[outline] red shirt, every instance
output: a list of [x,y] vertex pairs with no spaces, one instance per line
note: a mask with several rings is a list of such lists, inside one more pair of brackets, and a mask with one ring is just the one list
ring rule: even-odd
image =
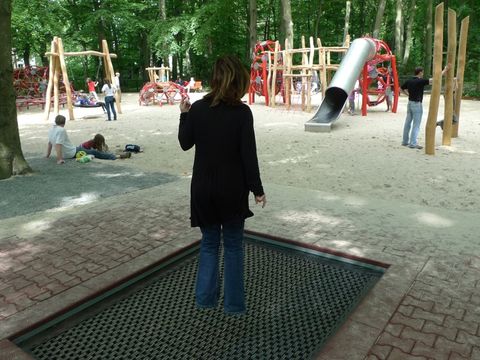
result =
[[95,144],[93,140],[89,140],[89,141],[82,143],[81,146],[82,147],[86,149],[96,149],[96,148]]
[[91,92],[95,91],[95,83],[96,82],[90,81],[87,83],[89,92]]

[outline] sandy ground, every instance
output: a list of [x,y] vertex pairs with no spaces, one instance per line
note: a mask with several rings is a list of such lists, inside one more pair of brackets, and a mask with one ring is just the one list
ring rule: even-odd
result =
[[[310,133],[304,131],[304,124],[313,115],[298,110],[286,110],[283,106],[273,109],[265,106],[262,99],[251,106],[254,116],[258,150],[262,179],[265,184],[289,185],[301,188],[327,191],[341,195],[459,210],[478,210],[480,202],[480,112],[477,101],[462,101],[459,137],[452,140],[452,146],[441,146],[441,129],[437,127],[435,156],[425,155],[424,150],[414,150],[400,146],[407,99],[401,96],[397,114],[384,112],[385,104],[370,109],[367,117],[344,114],[334,123],[331,133]],[[177,132],[179,110],[177,105],[149,106],[138,106],[136,94],[123,94],[122,112],[117,122],[105,122],[106,117],[99,108],[87,109],[75,109],[76,120],[67,122],[66,128],[73,143],[78,144],[90,138],[96,133],[103,133],[111,149],[121,149],[128,143],[138,144],[144,149],[144,153],[134,155],[131,159],[112,161],[97,160],[89,164],[81,164],[71,161],[64,167],[71,175],[67,179],[102,169],[107,166],[118,174],[148,174],[161,173],[176,177],[190,177],[194,151],[184,152],[178,147]],[[42,159],[46,151],[47,132],[53,121],[54,115],[45,123],[40,108],[18,113],[18,118],[23,151],[37,173],[48,175],[48,168],[55,167],[54,158]],[[424,145],[424,128],[428,110],[429,96],[424,100],[424,115],[418,144]],[[439,119],[443,118],[443,103],[440,104]],[[195,93],[191,96],[193,101],[204,95]],[[116,192],[127,192],[136,189],[127,187]],[[63,109],[61,113],[67,115],[67,111]]]

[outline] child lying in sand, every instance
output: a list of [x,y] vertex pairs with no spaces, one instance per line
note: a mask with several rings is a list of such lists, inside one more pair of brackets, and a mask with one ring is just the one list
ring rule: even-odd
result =
[[[96,134],[93,139],[86,141],[79,146],[83,149],[88,150],[87,153],[93,154],[96,158],[103,159],[114,160],[118,158],[123,159],[132,157],[130,152],[123,152],[117,155],[110,153],[104,137],[104,136],[100,134]],[[97,154],[93,153],[94,150]]]

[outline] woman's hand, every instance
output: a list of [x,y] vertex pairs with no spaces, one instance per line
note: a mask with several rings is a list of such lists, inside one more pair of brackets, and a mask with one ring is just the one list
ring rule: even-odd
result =
[[184,97],[186,98],[183,98],[179,106],[181,113],[189,112],[191,105],[188,98]]
[[255,196],[255,203],[257,204],[262,203],[262,208],[264,208],[266,204],[266,198],[265,194],[260,196]]

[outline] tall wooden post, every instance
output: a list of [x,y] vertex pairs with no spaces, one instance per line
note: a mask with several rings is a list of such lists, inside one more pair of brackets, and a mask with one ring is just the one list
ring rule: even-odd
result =
[[290,109],[291,101],[291,66],[290,62],[291,58],[291,54],[289,51],[290,49],[288,39],[287,37],[285,40],[285,48],[284,52],[285,56],[284,62],[285,61],[284,65],[285,67],[284,76],[283,81],[284,79],[284,87],[285,99],[286,109]]
[[448,39],[447,62],[450,66],[447,72],[445,91],[445,104],[443,128],[442,141],[442,145],[451,146],[452,122],[454,107],[453,99],[454,81],[454,76],[456,53],[457,40],[456,27],[456,13],[452,9],[448,9]]
[[49,55],[49,76],[45,99],[44,120],[48,121],[51,108],[51,99],[53,84],[56,57],[52,54],[56,52],[56,44],[54,40],[52,40],[51,45],[51,55]]
[[58,57],[58,39],[56,36],[54,39],[56,45],[55,48],[56,52],[54,66],[54,77],[53,81],[54,91],[54,113],[56,117],[59,113],[59,97],[60,93],[59,88],[59,79],[61,71],[60,65]]
[[444,23],[443,18],[444,5],[441,3],[436,7],[435,14],[435,27],[434,44],[433,67],[433,80],[428,116],[426,126],[426,140],[425,153],[429,155],[435,155],[435,137],[436,125],[442,80],[442,59],[443,37],[443,27]]
[[271,70],[271,83],[270,100],[270,104],[273,109],[276,105],[276,98],[275,100],[276,92],[276,82],[278,58],[279,53],[280,49],[280,45],[278,41],[276,41],[274,50],[273,63],[270,68]]
[[74,120],[74,116],[72,100],[72,94],[65,62],[64,53],[63,42],[61,38],[58,38],[58,62],[60,66],[62,77],[66,92],[67,107],[69,112],[69,120]]
[[319,48],[319,59],[321,67],[320,74],[320,78],[322,90],[322,99],[326,98],[325,97],[326,90],[327,86],[327,76],[326,61],[326,57],[325,50],[322,46],[322,44],[320,38],[317,38],[317,44]]
[[[459,45],[457,63],[457,72],[456,76],[457,80],[457,86],[455,94],[455,107],[454,112],[456,116],[457,122],[460,118],[460,109],[461,101],[463,93],[464,77],[464,73],[466,60],[466,54],[467,40],[469,24],[469,17],[467,17],[462,20],[461,24]],[[458,137],[458,127],[459,123],[457,123],[452,125],[452,137]]]
[[[106,40],[102,40],[102,52],[104,55],[104,60],[105,76],[109,81],[110,79],[111,84],[114,84],[114,71],[109,51],[108,45]],[[120,115],[122,113],[119,95],[116,91],[115,96],[117,111]]]

